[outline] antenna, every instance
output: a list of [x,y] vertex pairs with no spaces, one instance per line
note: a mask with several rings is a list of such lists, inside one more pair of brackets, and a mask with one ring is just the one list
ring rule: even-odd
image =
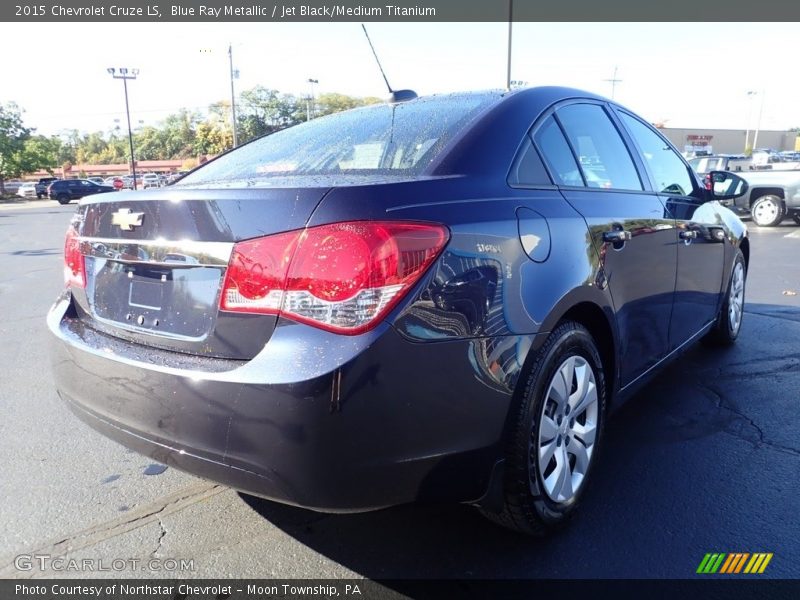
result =
[[390,95],[388,101],[391,103],[401,102],[414,99],[417,95],[413,90],[393,90],[390,85],[378,57],[364,24],[362,23],[362,28],[377,64],[388,89]]

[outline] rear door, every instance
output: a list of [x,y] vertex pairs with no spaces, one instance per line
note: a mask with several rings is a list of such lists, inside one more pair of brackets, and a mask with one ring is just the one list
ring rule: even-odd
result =
[[620,373],[622,386],[629,384],[664,357],[668,349],[669,324],[674,292],[676,262],[673,219],[667,214],[658,195],[646,190],[631,155],[602,103],[580,101],[562,105],[535,130],[533,137],[545,160],[553,178],[570,204],[583,215],[604,276],[598,279],[610,288],[616,312],[620,341]]
[[659,193],[671,216],[677,220],[677,275],[674,310],[670,330],[670,348],[676,348],[696,334],[707,324],[716,318],[721,291],[724,262],[724,239],[718,236],[722,223],[716,209],[718,203],[708,202],[705,190],[701,189],[685,161],[660,134],[634,116],[624,111],[618,111],[621,121],[629,132],[640,152],[653,186]]

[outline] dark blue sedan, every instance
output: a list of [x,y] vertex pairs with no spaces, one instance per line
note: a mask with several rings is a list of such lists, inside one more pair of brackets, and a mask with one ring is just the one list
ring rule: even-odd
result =
[[749,246],[745,225],[723,205],[746,191],[746,183],[731,173],[711,173],[707,188],[665,138],[639,116],[607,100],[578,90],[548,87],[514,91],[444,95],[368,107],[322,118],[264,137],[219,157],[167,188],[84,198],[65,237],[65,289],[47,317],[53,343],[53,367],[59,393],[79,417],[108,436],[159,461],[262,497],[323,511],[363,511],[419,500],[469,502],[499,523],[527,533],[541,533],[563,522],[576,508],[601,445],[604,420],[661,367],[698,340],[730,345],[741,329]]

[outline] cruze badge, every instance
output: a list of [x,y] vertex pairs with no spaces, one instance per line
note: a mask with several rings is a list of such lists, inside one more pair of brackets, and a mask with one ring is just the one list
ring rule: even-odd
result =
[[140,212],[136,213],[132,213],[130,209],[126,208],[122,208],[112,214],[112,224],[119,226],[121,230],[128,231],[132,231],[134,227],[142,225],[144,213]]

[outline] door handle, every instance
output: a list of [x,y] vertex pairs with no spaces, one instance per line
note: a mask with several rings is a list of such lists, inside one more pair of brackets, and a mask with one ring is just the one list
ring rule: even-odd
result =
[[632,235],[629,231],[621,230],[612,230],[603,232],[603,238],[604,242],[617,243],[623,243],[632,239]]
[[679,234],[680,239],[687,240],[692,240],[698,237],[697,231],[693,230],[682,230]]

